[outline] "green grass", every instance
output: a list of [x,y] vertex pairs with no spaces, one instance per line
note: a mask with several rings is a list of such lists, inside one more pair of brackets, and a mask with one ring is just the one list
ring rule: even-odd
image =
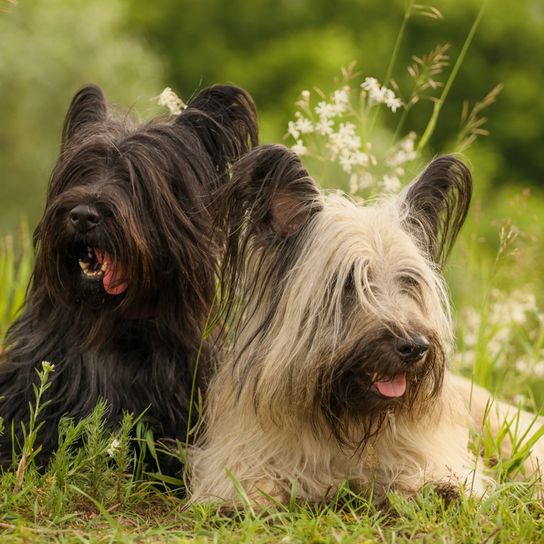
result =
[[17,236],[7,236],[0,238],[0,340],[4,337],[7,328],[14,318],[24,299],[29,278],[32,268],[33,260],[31,242],[28,230],[23,223]]
[[421,491],[417,497],[408,499],[391,493],[389,509],[378,509],[344,488],[326,505],[299,505],[256,514],[246,510],[227,516],[206,505],[183,509],[183,501],[169,494],[157,492],[144,483],[136,485],[124,474],[112,477],[106,472],[102,479],[108,479],[108,484],[103,486],[101,500],[93,497],[91,484],[82,471],[73,475],[70,482],[58,483],[53,472],[45,475],[29,474],[26,483],[17,494],[13,493],[9,474],[2,477],[1,488],[3,502],[0,526],[3,542],[181,542],[185,541],[206,542],[358,542],[492,542],[496,541],[539,542],[544,538],[544,513],[541,504],[532,498],[527,487],[519,484],[504,484],[483,501],[461,499],[447,506],[430,490]]

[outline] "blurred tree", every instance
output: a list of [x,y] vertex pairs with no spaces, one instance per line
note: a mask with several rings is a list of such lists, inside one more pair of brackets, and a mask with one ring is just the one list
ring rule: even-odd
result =
[[37,0],[9,4],[0,14],[0,34],[2,41],[0,52],[0,210],[0,232],[12,229],[25,215],[33,226],[41,212],[49,174],[58,151],[63,118],[72,96],[79,87],[88,82],[101,84],[110,99],[128,106],[139,105],[139,112],[154,108],[153,99],[162,89],[162,66],[154,55],[126,24],[128,6],[123,0],[49,0],[45,2]]

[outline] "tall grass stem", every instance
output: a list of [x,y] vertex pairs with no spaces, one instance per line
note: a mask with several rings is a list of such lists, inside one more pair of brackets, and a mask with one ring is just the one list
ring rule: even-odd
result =
[[488,0],[483,0],[478,13],[464,43],[461,51],[439,98],[434,104],[433,111],[428,123],[417,145],[417,150],[420,151],[425,148],[435,130],[440,113],[443,106],[467,53],[483,15]]

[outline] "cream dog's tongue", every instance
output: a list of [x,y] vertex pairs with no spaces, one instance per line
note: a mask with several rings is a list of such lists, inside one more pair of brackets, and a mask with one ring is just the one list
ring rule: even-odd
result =
[[374,383],[377,389],[383,396],[388,397],[400,397],[405,393],[406,389],[406,378],[405,374],[399,374],[390,380],[386,381],[378,381]]
[[113,262],[110,255],[104,252],[96,251],[96,258],[102,265],[104,262],[107,266],[102,279],[104,288],[107,293],[111,295],[118,295],[124,292],[128,287],[128,283],[121,281],[123,277],[122,271]]

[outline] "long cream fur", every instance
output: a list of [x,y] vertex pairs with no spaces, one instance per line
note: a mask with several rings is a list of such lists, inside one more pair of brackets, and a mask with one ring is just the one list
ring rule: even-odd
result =
[[[401,330],[411,331],[415,324],[433,333],[447,361],[452,351],[452,329],[447,291],[437,265],[406,223],[409,210],[404,204],[404,196],[361,207],[344,196],[319,195],[320,211],[310,216],[304,229],[297,236],[295,256],[284,273],[274,277],[273,270],[283,251],[251,240],[238,290],[242,301],[239,311],[243,312],[208,392],[203,433],[190,455],[190,488],[192,501],[216,501],[231,507],[248,501],[263,505],[271,500],[285,503],[293,495],[311,501],[323,499],[347,480],[353,488],[381,500],[390,489],[412,495],[427,484],[482,495],[492,483],[482,470],[482,464],[468,449],[470,429],[481,419],[488,394],[483,390],[469,388],[469,383],[453,376],[443,367],[438,395],[422,398],[413,409],[390,411],[376,435],[364,440],[358,418],[347,422],[347,441],[339,441],[315,403],[316,388],[320,388],[319,376],[326,372],[339,353],[370,336],[375,328],[393,323]],[[354,292],[346,302],[345,286],[351,275]],[[499,418],[511,411],[501,404]],[[468,407],[473,409],[474,422]]]

